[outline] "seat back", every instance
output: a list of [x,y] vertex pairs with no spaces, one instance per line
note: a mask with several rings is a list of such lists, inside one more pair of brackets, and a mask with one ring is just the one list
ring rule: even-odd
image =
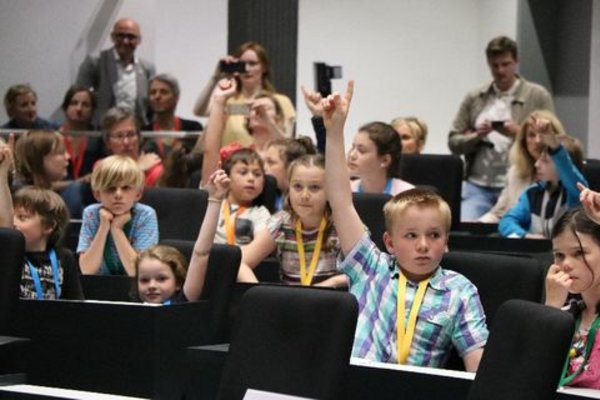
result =
[[353,203],[362,221],[367,227],[369,229],[373,242],[378,246],[380,250],[385,251],[385,246],[383,242],[383,234],[385,231],[385,220],[383,212],[383,208],[386,203],[391,197],[390,195],[381,193],[353,193]]
[[468,400],[539,400],[554,399],[559,380],[574,330],[574,321],[570,313],[538,304],[521,300],[509,300],[499,308],[477,373],[468,395]]
[[401,169],[401,174],[402,178],[416,186],[429,186],[435,188],[438,192],[446,201],[449,205],[452,213],[452,229],[458,229],[460,224],[460,210],[463,172],[463,163],[461,157],[454,155],[428,154],[406,154],[402,156]]
[[1,256],[0,261],[0,335],[6,335],[10,334],[10,328],[16,305],[19,298],[21,277],[25,254],[25,240],[23,235],[18,230],[6,228],[0,228],[0,252]]
[[160,239],[168,239],[195,240],[197,236],[206,211],[208,195],[207,191],[187,188],[146,188],[140,202],[154,208],[157,214]]
[[483,253],[451,251],[444,255],[441,264],[444,268],[458,272],[468,278],[478,289],[483,307],[486,314],[486,319],[489,327],[493,325],[498,308],[506,301],[512,299],[521,299],[539,303],[542,301],[545,275],[545,268],[536,260],[532,258]]
[[596,159],[586,159],[583,165],[582,172],[588,181],[589,187],[596,191],[600,191],[600,160]]
[[[229,307],[239,268],[241,261],[241,252],[240,247],[222,244],[213,244],[209,257],[204,287],[201,299],[208,300],[210,308],[211,320],[210,332],[211,336],[211,341],[216,343],[222,341],[227,337],[229,317]],[[178,249],[186,258],[189,262],[193,250],[194,242],[179,240],[163,240],[161,244],[172,246]]]
[[269,286],[255,286],[243,295],[227,360],[220,383],[219,399],[241,399],[248,388],[311,398],[326,399],[339,398],[345,374],[348,367],[357,319],[358,306],[355,298],[348,293],[316,288]]

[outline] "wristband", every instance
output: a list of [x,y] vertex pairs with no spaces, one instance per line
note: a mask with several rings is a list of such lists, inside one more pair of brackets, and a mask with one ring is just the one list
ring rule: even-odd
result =
[[209,197],[208,200],[209,203],[214,203],[221,204],[223,200],[221,199],[220,199],[213,197]]

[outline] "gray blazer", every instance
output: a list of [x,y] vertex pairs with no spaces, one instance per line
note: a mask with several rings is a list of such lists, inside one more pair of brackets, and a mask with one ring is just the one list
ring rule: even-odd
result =
[[[114,53],[114,47],[101,52],[98,56],[87,56],[80,66],[76,80],[76,85],[93,88],[97,98],[97,105],[95,115],[95,120],[99,123],[107,110],[115,105],[115,89],[118,78],[116,59]],[[148,106],[148,84],[150,79],[155,73],[155,69],[152,63],[138,57],[135,69],[137,80],[137,96],[135,110],[135,114],[142,127],[149,122],[147,114]]]

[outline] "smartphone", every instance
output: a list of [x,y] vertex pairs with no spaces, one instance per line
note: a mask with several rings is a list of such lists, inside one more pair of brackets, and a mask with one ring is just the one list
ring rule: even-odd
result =
[[500,120],[494,120],[496,121],[492,121],[491,124],[492,129],[498,131],[503,129],[504,127],[504,121]]
[[230,115],[239,115],[248,116],[250,113],[250,106],[249,104],[241,103],[234,103],[227,105],[227,113]]
[[237,62],[227,63],[221,60],[220,65],[220,69],[223,73],[227,73],[231,74],[236,72],[241,73],[247,72],[246,71],[246,63],[242,61]]

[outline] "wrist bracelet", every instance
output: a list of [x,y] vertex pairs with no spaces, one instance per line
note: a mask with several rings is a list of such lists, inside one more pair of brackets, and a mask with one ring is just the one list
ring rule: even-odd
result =
[[221,204],[222,203],[222,199],[220,199],[213,197],[209,197],[208,200],[209,204],[210,202],[215,203]]

